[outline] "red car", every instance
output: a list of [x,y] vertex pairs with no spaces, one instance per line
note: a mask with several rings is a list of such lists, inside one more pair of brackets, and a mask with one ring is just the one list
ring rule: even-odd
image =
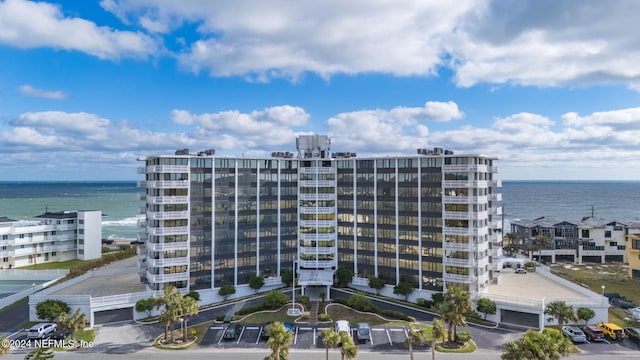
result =
[[582,330],[586,337],[588,342],[595,341],[603,341],[605,338],[605,336],[601,329],[595,325],[585,325],[578,327]]

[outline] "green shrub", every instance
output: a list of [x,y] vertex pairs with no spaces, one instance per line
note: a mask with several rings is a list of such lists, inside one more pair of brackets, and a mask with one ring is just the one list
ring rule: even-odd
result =
[[331,320],[330,315],[322,313],[324,314],[319,314],[318,316],[318,320],[321,321],[329,321]]
[[263,303],[265,308],[274,309],[280,308],[288,303],[289,299],[285,294],[278,290],[272,290],[265,295]]
[[369,299],[362,295],[352,295],[347,301],[347,306],[348,306],[356,310],[363,311],[372,311],[373,307]]
[[266,310],[267,308],[264,303],[261,303],[257,304],[244,307],[235,314],[240,315],[245,315],[253,313],[260,311]]
[[416,322],[416,318],[412,316],[407,316],[408,321],[407,319],[407,321],[412,322]]
[[223,313],[222,315],[218,315],[216,318],[216,321],[220,321],[219,322],[224,320],[225,316]]
[[466,343],[467,341],[471,340],[472,336],[470,332],[468,331],[461,331],[457,333],[457,340],[462,343]]

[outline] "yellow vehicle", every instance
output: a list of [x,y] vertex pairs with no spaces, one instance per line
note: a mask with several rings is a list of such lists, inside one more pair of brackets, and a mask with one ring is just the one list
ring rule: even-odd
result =
[[622,328],[615,324],[611,323],[601,323],[597,325],[603,332],[606,336],[613,340],[621,341],[624,337],[624,331]]

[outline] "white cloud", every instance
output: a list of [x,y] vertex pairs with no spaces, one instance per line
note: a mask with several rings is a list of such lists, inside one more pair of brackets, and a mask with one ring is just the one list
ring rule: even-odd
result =
[[200,37],[195,39],[177,56],[183,67],[196,72],[205,71],[214,76],[242,76],[252,81],[265,82],[280,76],[296,81],[304,72],[312,72],[327,78],[335,74],[385,73],[400,76],[434,76],[440,66],[453,68],[457,85],[467,87],[480,83],[546,86],[559,86],[601,83],[622,83],[634,89],[640,89],[640,41],[636,35],[640,30],[637,14],[640,10],[640,3],[618,0],[551,1],[529,0],[510,2],[491,0],[441,1],[399,1],[329,0],[320,2],[279,0],[266,2],[254,1],[227,1],[102,0],[101,5],[127,23],[134,23],[151,33],[170,34],[185,24],[195,24]]
[[60,6],[54,5],[44,2],[34,2],[22,0],[6,0],[0,3],[0,43],[22,48],[51,47],[57,49],[80,51],[102,59],[118,60],[123,57],[131,57],[144,58],[157,51],[158,46],[153,38],[141,32],[121,31],[104,26],[99,26],[93,22],[84,19],[73,17],[66,17],[62,12]]
[[60,100],[68,98],[67,94],[62,91],[50,91],[42,89],[35,88],[30,85],[22,85],[18,88],[18,92],[23,95],[43,98],[47,99]]

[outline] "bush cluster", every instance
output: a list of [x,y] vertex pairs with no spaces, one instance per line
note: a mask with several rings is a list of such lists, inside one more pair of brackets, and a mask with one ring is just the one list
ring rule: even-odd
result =
[[266,306],[265,306],[264,302],[244,307],[235,314],[240,315],[245,315],[260,311],[266,310],[270,309]]
[[[390,318],[402,320],[410,322],[415,321],[414,317],[406,315],[400,311],[391,310],[387,309],[381,309],[369,303],[370,307],[367,311],[379,314],[379,315],[384,316]],[[333,301],[340,304],[350,307],[349,302],[352,298],[357,297],[365,297],[361,295],[354,295],[347,299],[334,299]],[[357,303],[361,300],[356,300]],[[365,298],[365,300],[369,300]]]
[[126,259],[136,255],[136,251],[135,248],[130,248],[125,250],[114,252],[110,252],[104,255],[98,259],[88,260],[72,268],[67,275],[64,280],[67,280],[84,274],[89,271],[106,265],[112,262]]

